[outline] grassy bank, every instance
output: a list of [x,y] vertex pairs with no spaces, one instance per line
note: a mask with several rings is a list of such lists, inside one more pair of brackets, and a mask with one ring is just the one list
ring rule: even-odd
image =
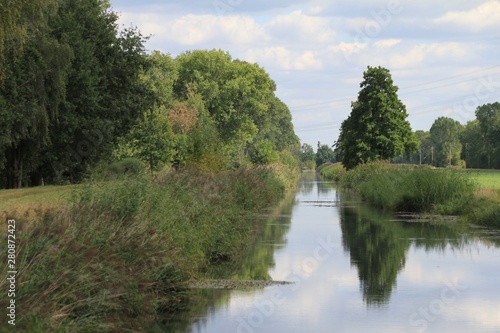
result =
[[[207,270],[215,265],[239,260],[246,252],[258,226],[252,215],[276,204],[284,196],[286,185],[281,179],[287,179],[290,185],[297,175],[281,165],[277,164],[271,166],[213,174],[190,171],[170,172],[154,179],[144,176],[106,182],[89,183],[78,188],[67,207],[47,211],[31,223],[21,220],[17,221],[17,308],[21,310],[16,322],[16,329],[28,332],[148,332],[148,326],[156,317],[180,308],[188,296],[186,286],[188,281],[202,277]],[[6,278],[0,281],[0,288],[6,288]],[[6,306],[6,298],[2,298],[1,307]]]
[[346,173],[340,164],[325,164],[319,168],[320,173],[329,179],[338,181],[342,188],[359,193],[366,202],[386,210],[418,212],[425,212],[439,214],[459,215],[468,222],[487,226],[500,227],[500,190],[488,184],[497,185],[492,179],[496,174],[489,172],[480,173],[476,172],[465,172],[460,170],[434,169],[428,166],[400,165],[393,165],[382,162],[376,162],[362,165]]
[[46,186],[30,188],[6,190],[0,190],[0,218],[5,219],[7,212],[11,215],[9,216],[28,218],[33,217],[44,211],[50,209],[54,209],[68,202],[72,194],[79,185],[67,185],[65,186]]

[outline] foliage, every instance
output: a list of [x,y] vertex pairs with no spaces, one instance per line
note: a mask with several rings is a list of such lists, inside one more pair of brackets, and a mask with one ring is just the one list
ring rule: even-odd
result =
[[136,158],[126,158],[122,160],[111,164],[107,167],[107,176],[111,178],[120,177],[125,175],[130,176],[137,176],[144,172],[145,168],[145,164],[140,160]]
[[197,123],[199,114],[198,109],[194,107],[190,107],[184,103],[178,101],[168,112],[168,120],[172,127],[173,132],[176,134],[187,134],[192,127]]
[[393,83],[389,70],[381,67],[369,67],[364,73],[364,80],[360,85],[361,89],[359,93],[357,101],[352,103],[352,111],[349,117],[342,123],[340,135],[337,144],[337,149],[342,152],[343,162],[347,169],[351,169],[360,164],[376,160],[384,160],[402,155],[404,152],[408,155],[417,150],[417,142],[409,123],[406,119],[408,115],[405,106],[399,99],[397,95],[398,88]]
[[148,165],[151,173],[159,168],[163,165],[169,163],[174,155],[174,135],[172,131],[171,126],[167,118],[166,110],[162,108],[157,108],[145,113],[135,124],[127,135],[120,139],[118,147],[114,152],[114,158],[121,159],[131,157],[138,158]]
[[194,94],[200,97],[206,110],[217,130],[218,135],[230,157],[233,166],[244,165],[247,158],[246,154],[252,144],[266,140],[270,141],[273,145],[275,150],[280,151],[296,145],[299,141],[293,130],[290,111],[287,106],[274,95],[276,85],[265,71],[257,65],[238,60],[233,60],[228,53],[218,50],[205,51],[197,50],[183,53],[176,58],[178,77],[173,88],[176,98],[183,99],[190,94]]
[[24,184],[37,185],[43,182],[55,182],[60,179],[80,180],[89,167],[96,163],[111,151],[117,137],[124,135],[140,113],[150,107],[142,97],[145,93],[139,79],[140,72],[146,63],[143,44],[145,39],[136,29],[128,29],[118,32],[117,15],[109,9],[109,1],[93,0],[69,0],[60,2],[35,0],[31,2],[21,1],[9,8],[9,28],[18,31],[12,37],[1,42],[4,47],[2,54],[6,55],[2,70],[8,73],[0,91],[0,105],[2,133],[0,139],[0,168],[4,176],[3,182],[5,187],[18,187]]
[[331,147],[325,144],[322,145],[320,142],[318,142],[316,155],[315,158],[316,163],[316,167],[321,165],[327,162],[332,162],[335,158],[335,154]]
[[316,158],[316,156],[314,150],[312,146],[306,143],[303,143],[300,149],[300,153],[299,158],[302,163],[305,164],[308,162],[315,162]]
[[488,153],[487,146],[484,135],[482,135],[480,124],[478,120],[470,121],[466,123],[461,133],[460,140],[462,147],[462,152],[461,157],[466,163],[466,168],[482,168],[488,166]]
[[483,164],[485,168],[500,168],[500,102],[489,104],[487,104],[480,106],[476,109],[476,118],[481,129],[481,134],[483,141],[481,146],[475,145],[473,149],[482,149],[484,158],[486,159],[486,163]]
[[460,155],[462,150],[462,146],[460,142],[460,136],[463,130],[463,126],[458,121],[445,117],[440,117],[435,120],[430,130],[430,139],[436,151],[435,158],[435,165],[441,167],[455,165],[459,165]]
[[265,139],[256,142],[251,148],[250,153],[250,158],[253,164],[262,165],[269,164],[278,160],[278,155],[274,148],[272,142],[267,139]]

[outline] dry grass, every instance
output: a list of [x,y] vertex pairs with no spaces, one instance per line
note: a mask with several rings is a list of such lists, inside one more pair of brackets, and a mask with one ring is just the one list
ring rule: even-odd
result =
[[2,219],[8,216],[29,219],[51,209],[56,209],[67,202],[71,196],[71,193],[80,185],[67,185],[63,186],[48,186],[20,189],[0,190],[0,216]]

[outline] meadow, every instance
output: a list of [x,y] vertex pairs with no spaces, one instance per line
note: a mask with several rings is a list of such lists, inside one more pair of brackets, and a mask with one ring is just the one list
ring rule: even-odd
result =
[[473,178],[479,185],[481,188],[492,189],[500,189],[500,170],[476,170],[468,170],[465,172],[469,172]]

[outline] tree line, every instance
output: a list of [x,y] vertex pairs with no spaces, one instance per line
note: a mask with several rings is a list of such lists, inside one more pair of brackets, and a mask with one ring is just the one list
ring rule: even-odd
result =
[[148,38],[135,28],[119,29],[117,16],[107,0],[35,0],[27,2],[9,0],[9,6],[3,6],[0,32],[0,187],[13,188],[50,183],[79,182],[97,165],[129,158],[139,159],[153,172],[165,166],[181,167],[191,165],[208,170],[235,168],[248,163],[263,164],[279,160],[292,163],[299,150],[299,140],[294,132],[289,109],[275,94],[276,85],[265,70],[257,65],[233,59],[229,53],[218,50],[186,52],[176,57],[156,51],[147,53],[144,45]]
[[413,132],[407,119],[408,115],[406,108],[397,95],[398,87],[394,85],[389,69],[369,66],[364,73],[357,100],[352,102],[350,115],[342,123],[339,137],[333,146],[334,151],[327,145],[318,144],[316,155],[310,145],[302,144],[300,157],[303,163],[315,161],[317,166],[329,161],[339,161],[349,170],[360,164],[378,160],[389,160],[395,163],[427,164],[438,167],[449,167],[453,166],[484,169],[500,168],[500,102],[478,106],[475,113],[476,119],[463,124],[449,117],[440,117],[435,120],[429,131],[418,130]]
[[[478,106],[475,112],[475,119],[464,124],[448,117],[440,117],[435,120],[429,131],[417,131],[415,132],[420,144],[419,151],[408,158],[405,160],[413,163],[418,163],[427,164],[439,167],[456,166],[471,168],[486,169],[500,169],[500,103],[496,102]],[[404,158],[398,160],[404,162]]]

